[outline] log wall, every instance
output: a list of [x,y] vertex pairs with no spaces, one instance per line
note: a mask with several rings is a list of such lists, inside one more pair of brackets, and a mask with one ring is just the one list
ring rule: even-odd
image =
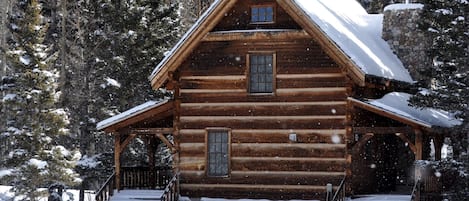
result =
[[[179,169],[181,173],[181,193],[188,196],[231,197],[242,197],[284,199],[294,198],[299,199],[322,198],[326,183],[339,184],[344,175],[346,160],[346,146],[344,140],[346,132],[346,99],[350,91],[349,82],[339,66],[332,61],[311,38],[294,40],[260,41],[203,42],[193,53],[191,57],[179,68],[179,86],[180,110],[179,135],[176,142],[180,148],[179,157]],[[206,129],[213,127],[231,128],[230,176],[225,178],[208,177],[206,173]],[[275,91],[270,94],[249,94],[248,89],[248,79],[247,54],[258,51],[268,51],[276,54]],[[292,142],[288,137],[294,133],[297,137],[297,142]]]

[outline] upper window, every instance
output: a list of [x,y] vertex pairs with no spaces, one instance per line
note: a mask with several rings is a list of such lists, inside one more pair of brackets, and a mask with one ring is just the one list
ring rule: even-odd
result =
[[263,5],[261,6],[255,6],[251,7],[251,23],[270,23],[274,22],[274,10],[273,6],[269,5]]
[[207,157],[207,161],[208,165],[207,172],[208,176],[221,177],[229,176],[229,156],[230,152],[229,143],[230,143],[229,136],[229,131],[224,129],[215,130],[208,130],[207,137],[208,150]]
[[251,54],[249,57],[249,63],[250,71],[249,75],[250,77],[249,88],[250,93],[272,93],[274,89],[274,73],[273,75],[274,69],[274,54]]

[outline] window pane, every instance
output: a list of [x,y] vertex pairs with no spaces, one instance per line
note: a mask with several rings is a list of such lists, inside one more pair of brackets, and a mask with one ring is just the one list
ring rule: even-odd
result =
[[253,93],[268,93],[273,91],[273,56],[271,55],[251,55],[250,57],[254,60],[258,62],[257,66],[251,63],[250,70],[250,92]]
[[251,21],[254,22],[273,22],[274,10],[272,6],[264,6],[260,7],[252,7],[251,10]]
[[228,176],[229,149],[229,136],[227,131],[209,131],[208,136],[208,148],[209,146],[208,155],[208,169],[207,171],[209,176]]

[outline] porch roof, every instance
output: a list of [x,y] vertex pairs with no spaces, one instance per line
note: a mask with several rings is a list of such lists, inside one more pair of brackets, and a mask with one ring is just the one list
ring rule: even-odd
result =
[[112,132],[117,130],[131,125],[140,122],[144,121],[156,116],[160,119],[166,117],[172,116],[172,110],[174,106],[173,101],[167,99],[163,99],[158,101],[149,101],[147,102],[132,108],[117,115],[111,117],[100,122],[96,126],[97,130],[104,130],[107,132]]
[[364,109],[390,118],[412,126],[420,126],[426,128],[442,127],[443,128],[450,128],[462,124],[461,120],[457,119],[454,114],[446,111],[430,108],[419,108],[410,106],[409,100],[412,94],[410,94],[399,92],[393,92],[386,95],[380,99],[363,101],[352,98],[348,98],[354,105]]

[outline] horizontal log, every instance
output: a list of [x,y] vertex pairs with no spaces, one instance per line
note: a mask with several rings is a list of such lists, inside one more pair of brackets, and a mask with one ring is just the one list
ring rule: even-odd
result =
[[246,89],[247,87],[247,82],[244,80],[229,81],[227,80],[184,80],[186,81],[181,81],[180,84],[181,89],[233,89]]
[[256,30],[250,30],[228,31],[210,32],[204,37],[203,41],[224,41],[247,40],[280,40],[287,39],[291,40],[298,39],[309,39],[312,37],[303,30],[291,30],[277,29],[267,30],[258,29]]
[[218,76],[181,76],[180,80],[216,80],[221,81],[219,80],[226,81],[242,81],[246,79],[246,76],[244,75],[220,75]]
[[185,129],[202,129],[210,127],[225,127],[235,129],[254,129],[252,128],[269,129],[344,129],[346,124],[346,120],[342,115],[337,115],[338,117],[330,116],[332,117],[294,117],[290,118],[286,117],[280,117],[276,118],[272,117],[250,117],[245,119],[226,117],[218,118],[218,117],[211,119],[208,117],[200,118],[200,119],[189,117],[181,117],[180,128]]
[[341,158],[345,156],[345,144],[295,144],[273,143],[268,144],[250,143],[235,143],[231,145],[232,150],[231,155],[233,157],[326,157]]
[[209,103],[181,104],[181,116],[222,116],[226,115],[235,116],[292,116],[325,115],[345,115],[346,111],[346,104],[342,104],[345,102],[338,102],[333,101],[329,102],[306,102],[274,103],[255,103],[251,102],[243,103]]
[[181,107],[183,107],[200,108],[200,109],[208,107],[218,107],[222,106],[231,107],[236,107],[257,106],[276,106],[274,107],[283,106],[305,106],[303,105],[312,106],[343,106],[347,104],[347,102],[345,101],[319,101],[315,102],[241,102],[219,103],[181,103]]
[[247,89],[180,89],[180,93],[182,94],[189,93],[203,93],[216,94],[218,95],[226,93],[246,93],[247,91]]
[[231,166],[232,170],[237,171],[315,171],[338,172],[345,172],[345,158],[310,158],[288,157],[232,157],[231,162]]
[[198,122],[202,121],[205,122],[209,121],[214,122],[221,121],[242,122],[265,121],[288,121],[286,120],[295,121],[295,120],[302,121],[325,120],[345,120],[345,115],[314,115],[316,116],[310,115],[312,116],[181,116],[180,119],[183,122]]
[[[258,130],[260,131],[252,130],[232,130],[231,135],[231,141],[234,143],[291,143],[291,140],[289,138],[292,133],[296,134],[297,139],[296,143],[337,143],[337,141],[344,142],[344,138],[346,130],[345,129],[339,130],[320,130],[316,131],[312,130],[303,132],[302,131],[286,130]],[[190,133],[189,129],[185,129],[181,132],[180,143],[205,143],[205,129],[192,129],[195,131]]]
[[248,185],[254,184],[259,185],[293,185],[302,186],[299,188],[303,188],[307,186],[326,186],[327,183],[339,183],[344,176],[344,172],[320,172],[308,171],[309,172],[292,171],[232,171],[228,177],[208,177],[205,173],[205,171],[181,171],[181,183],[188,184],[225,184]]
[[[345,157],[345,144],[322,144],[316,143],[308,144],[302,143],[304,144],[297,143],[293,144],[277,143],[231,143],[231,157],[322,157],[341,158]],[[180,157],[205,157],[205,152],[206,148],[205,143],[180,143]]]
[[346,93],[347,89],[346,87],[323,87],[319,88],[278,88],[275,92],[279,95],[289,95],[304,94],[308,94],[308,93],[316,95],[325,95],[335,93]]
[[344,92],[340,91],[341,92],[334,92],[310,93],[312,92],[304,93],[287,93],[267,94],[261,95],[257,94],[255,95],[247,93],[225,93],[221,96],[220,94],[214,93],[187,93],[181,95],[181,101],[184,103],[213,103],[246,102],[306,102],[329,101],[342,101],[346,100],[348,96]]
[[335,78],[344,79],[345,75],[346,74],[341,73],[334,72],[330,73],[320,73],[310,74],[306,73],[302,74],[277,74],[276,77],[278,79],[313,79],[324,78],[320,81],[326,81],[331,78]]
[[276,86],[278,89],[289,88],[327,88],[346,87],[347,85],[347,80],[344,78],[318,78],[312,79],[306,78],[308,79],[277,79]]

